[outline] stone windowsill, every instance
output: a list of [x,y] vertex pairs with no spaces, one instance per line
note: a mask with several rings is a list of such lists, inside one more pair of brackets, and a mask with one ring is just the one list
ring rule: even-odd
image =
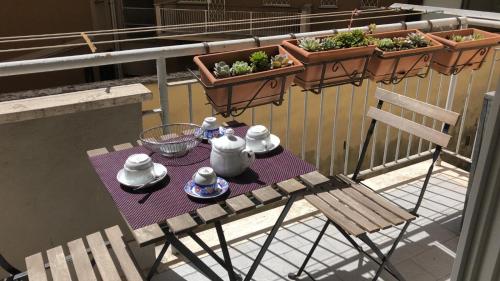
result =
[[133,84],[128,85],[88,90],[56,95],[8,101],[0,103],[0,124],[4,124],[54,116],[80,112],[134,103],[139,103],[152,97],[151,91],[142,84]]

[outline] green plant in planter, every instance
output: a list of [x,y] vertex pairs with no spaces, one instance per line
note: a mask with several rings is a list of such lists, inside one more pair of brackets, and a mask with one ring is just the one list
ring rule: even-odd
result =
[[246,62],[244,61],[237,61],[233,63],[230,69],[231,75],[235,76],[247,74],[252,72],[253,68],[253,67]]
[[299,40],[299,47],[300,47],[307,51],[312,52],[320,51],[322,50],[322,46],[321,45],[320,40],[313,38],[305,38]]
[[405,37],[383,38],[374,40],[374,41],[378,48],[384,51],[396,51],[412,49],[430,46],[431,42],[422,35],[415,33],[411,33]]
[[270,63],[268,56],[264,51],[259,51],[252,53],[250,56],[250,61],[255,71],[262,71],[269,70],[271,66]]
[[395,45],[394,44],[393,40],[390,38],[383,38],[376,41],[376,43],[377,47],[381,49],[381,50],[388,51],[393,49]]
[[293,61],[289,59],[287,54],[282,54],[284,55],[279,54],[274,56],[271,59],[271,67],[272,69],[276,69],[285,67],[293,65]]
[[367,34],[361,30],[357,29],[354,30],[340,33],[334,36],[333,37],[332,39],[335,43],[335,48],[348,48],[355,47],[366,46],[370,44],[370,39],[368,35],[367,37]]
[[407,38],[411,41],[411,45],[418,48],[421,47],[426,47],[430,45],[432,43],[421,34],[415,33],[410,33],[412,34],[408,34]]
[[475,33],[475,34],[465,36],[454,34],[450,36],[447,37],[448,40],[451,40],[457,42],[461,42],[472,41],[482,39],[485,37],[481,34],[479,34]]
[[214,74],[216,78],[226,78],[231,76],[230,66],[225,63],[227,62],[221,61],[217,63],[215,63],[214,70]]

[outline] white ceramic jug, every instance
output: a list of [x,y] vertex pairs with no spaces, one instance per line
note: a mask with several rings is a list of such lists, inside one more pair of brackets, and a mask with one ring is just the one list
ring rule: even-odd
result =
[[234,177],[243,173],[252,163],[255,159],[255,156],[252,150],[246,148],[246,143],[244,139],[235,135],[233,129],[227,129],[224,136],[218,138],[212,139],[212,149],[210,159],[211,166],[217,174],[223,177]]

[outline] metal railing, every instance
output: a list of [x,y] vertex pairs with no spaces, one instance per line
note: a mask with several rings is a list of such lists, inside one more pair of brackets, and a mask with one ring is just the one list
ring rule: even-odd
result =
[[[250,124],[265,124],[282,139],[283,145],[307,160],[313,163],[322,171],[333,175],[340,172],[347,174],[352,172],[361,150],[361,144],[367,129],[368,121],[365,116],[368,106],[374,103],[373,92],[376,86],[381,86],[366,80],[361,87],[347,85],[324,89],[319,95],[303,92],[297,87],[291,87],[286,95],[286,101],[281,107],[267,106],[247,110],[238,120]],[[213,110],[206,104],[202,89],[195,80],[172,83],[167,82],[166,63],[165,58],[194,55],[205,53],[208,49],[201,43],[190,44],[53,58],[0,63],[0,76],[6,76],[62,70],[113,64],[152,60],[156,60],[158,88],[161,108],[154,111],[161,114],[161,122],[190,121],[200,123],[203,117],[213,114]],[[410,78],[395,86],[383,86],[393,91],[453,110],[462,114],[462,118],[457,126],[450,132],[454,136],[446,153],[470,160],[475,131],[475,123],[480,113],[474,110],[481,99],[472,97],[492,90],[498,76],[497,61],[499,57],[497,48],[490,55],[487,65],[477,72],[465,72],[450,77],[431,72],[426,79]],[[376,127],[373,140],[367,156],[369,160],[364,165],[364,175],[422,159],[429,156],[433,145],[397,130],[380,126]],[[483,25],[500,28],[499,21],[458,17],[431,20],[381,25],[377,27],[377,31],[387,31],[405,28],[427,29],[431,26],[436,29],[442,27],[451,28],[466,24]],[[210,52],[217,52],[253,47],[257,43],[253,38],[208,43]],[[279,44],[282,40],[291,38],[291,34],[261,37],[259,41],[263,45]],[[408,117],[417,122],[439,128],[439,122],[413,115]],[[332,34],[332,30],[299,34],[295,36],[316,36]],[[408,114],[397,108],[392,108],[393,113],[397,112],[404,116]],[[173,107],[169,101],[176,102]]]
[[[263,36],[268,35],[274,35],[298,32],[300,28],[296,24],[300,22],[299,18],[289,16],[296,16],[300,14],[289,12],[264,12],[242,11],[227,11],[184,9],[159,8],[161,16],[160,26],[168,26],[184,24],[199,24],[189,28],[184,28],[178,32],[183,34],[188,33],[219,32],[231,33],[233,31],[239,31],[238,34]],[[265,18],[279,18],[281,17],[290,17],[269,23],[259,20]],[[215,22],[222,22],[225,21],[234,21],[234,24],[229,25],[211,24]],[[261,27],[276,26],[276,28],[264,29]],[[176,31],[169,30],[168,33],[175,33]],[[242,29],[246,30],[243,34],[241,31]]]

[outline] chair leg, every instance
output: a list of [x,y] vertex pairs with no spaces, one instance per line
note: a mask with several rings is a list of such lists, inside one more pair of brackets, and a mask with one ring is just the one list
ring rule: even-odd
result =
[[306,257],[303,263],[299,269],[297,273],[289,273],[288,276],[290,279],[295,280],[301,275],[305,268],[312,255],[319,243],[327,229],[330,222],[331,221],[327,220],[324,225],[313,245]]
[[370,239],[366,239],[368,240],[366,241],[369,247],[370,246],[379,257],[381,256],[382,262],[379,267],[372,281],[376,281],[380,275],[383,269],[387,266],[394,273],[400,276],[397,278],[400,280],[405,280],[401,275],[390,262],[389,260],[406,231],[409,226],[411,222],[409,221],[405,223],[405,224],[399,235],[394,242],[392,246],[386,255],[383,255],[382,253]]
[[431,166],[429,168],[427,174],[420,192],[420,194],[415,206],[411,212],[409,212],[415,215],[416,215],[419,208],[421,204],[428,184],[433,171],[434,166],[436,162],[439,157],[441,150],[441,146],[437,146],[433,154]]

